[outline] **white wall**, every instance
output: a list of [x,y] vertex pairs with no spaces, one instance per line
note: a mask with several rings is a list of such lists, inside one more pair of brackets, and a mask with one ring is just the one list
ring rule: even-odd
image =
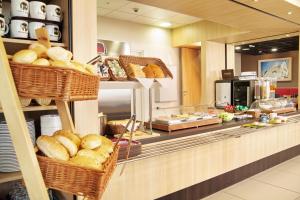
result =
[[[163,93],[175,94],[176,102],[153,103],[153,107],[156,108],[157,106],[162,107],[167,107],[179,105],[179,80],[177,77],[179,70],[179,50],[176,48],[172,48],[171,39],[171,31],[167,29],[159,28],[151,26],[139,24],[131,22],[101,17],[98,16],[98,39],[111,40],[116,41],[125,42],[129,43],[131,51],[144,51],[144,56],[157,57],[162,59],[170,70],[174,73],[174,80],[172,84],[169,89],[163,89]],[[141,116],[146,116],[147,121],[148,109],[148,92],[144,91],[140,91],[139,95],[137,114],[138,114],[138,118],[143,119]],[[164,111],[159,111],[154,109],[154,116],[164,114],[168,114]],[[139,104],[142,100],[144,98],[144,106]]]

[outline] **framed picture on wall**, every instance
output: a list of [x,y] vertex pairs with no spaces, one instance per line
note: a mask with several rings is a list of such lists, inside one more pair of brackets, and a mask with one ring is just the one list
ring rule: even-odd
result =
[[292,58],[290,57],[286,57],[288,58],[279,58],[275,59],[259,60],[258,63],[258,72],[259,76],[264,77],[272,77],[277,78],[278,81],[291,81],[292,79]]

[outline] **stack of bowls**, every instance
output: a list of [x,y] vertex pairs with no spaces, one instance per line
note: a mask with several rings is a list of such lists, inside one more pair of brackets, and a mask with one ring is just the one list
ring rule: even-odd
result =
[[[0,124],[0,172],[11,172],[20,171],[19,165],[17,159],[10,135],[7,124],[5,121],[1,121]],[[29,120],[28,119],[27,124],[30,134],[31,139],[33,144],[35,144],[35,129],[34,122],[33,120]]]

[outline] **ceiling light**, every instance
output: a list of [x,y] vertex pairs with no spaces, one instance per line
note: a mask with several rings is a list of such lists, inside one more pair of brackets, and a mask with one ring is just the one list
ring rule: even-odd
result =
[[300,7],[300,0],[284,0],[287,2],[295,6]]
[[261,54],[262,52],[260,49],[259,53]]
[[236,50],[240,50],[242,48],[240,46],[236,46],[235,49]]
[[290,35],[288,34],[284,35],[287,37],[290,37]]
[[160,26],[165,27],[171,27],[173,25],[169,22],[162,22],[161,24],[160,22]]
[[292,15],[292,11],[290,11],[289,10],[288,15]]
[[276,48],[272,48],[271,51],[273,52],[277,52],[279,50]]
[[241,50],[245,51],[250,50],[250,48],[244,48]]
[[258,2],[258,0],[254,0],[254,2]]
[[252,48],[256,47],[254,46],[256,45],[251,45],[250,43],[249,47]]

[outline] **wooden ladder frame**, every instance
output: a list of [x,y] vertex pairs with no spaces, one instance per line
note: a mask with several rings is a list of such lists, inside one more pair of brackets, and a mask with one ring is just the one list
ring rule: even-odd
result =
[[[2,106],[4,115],[6,120],[11,137],[17,157],[19,164],[23,177],[29,196],[31,200],[48,200],[49,198],[47,191],[40,169],[39,164],[37,160],[35,151],[32,143],[27,125],[25,118],[17,92],[10,67],[7,56],[2,37],[0,37],[0,102]],[[62,124],[63,129],[74,131],[74,125],[71,117],[69,108],[67,102],[61,101],[55,101],[57,106],[58,111]]]

